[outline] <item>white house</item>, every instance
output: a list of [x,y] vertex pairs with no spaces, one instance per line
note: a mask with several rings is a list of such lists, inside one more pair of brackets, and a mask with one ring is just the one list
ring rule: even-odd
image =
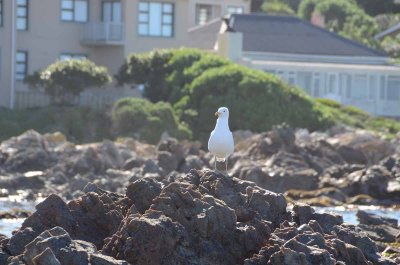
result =
[[220,54],[242,64],[276,74],[289,83],[301,87],[312,96],[333,99],[343,104],[356,106],[373,115],[400,117],[400,67],[390,64],[390,58],[383,53],[342,37],[334,33],[313,25],[308,22],[295,17],[281,16],[271,16],[260,14],[235,14],[224,20],[215,20],[201,26],[192,29],[193,39],[199,48],[214,50]]

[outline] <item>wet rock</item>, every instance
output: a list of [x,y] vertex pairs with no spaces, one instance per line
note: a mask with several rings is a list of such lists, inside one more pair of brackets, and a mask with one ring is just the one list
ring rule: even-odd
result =
[[398,225],[398,221],[397,219],[384,217],[366,212],[361,210],[358,210],[356,214],[358,221],[359,219],[360,224],[371,225],[387,225],[395,227],[399,226]]

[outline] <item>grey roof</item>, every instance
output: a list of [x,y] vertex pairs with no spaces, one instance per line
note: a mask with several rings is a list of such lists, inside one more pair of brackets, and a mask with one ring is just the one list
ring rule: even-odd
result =
[[316,55],[343,56],[353,56],[388,57],[384,53],[367,47],[354,41],[344,38],[335,33],[328,31],[296,17],[282,16],[274,16],[259,14],[235,14],[230,17],[230,26],[235,30],[243,33],[243,51],[280,53]]

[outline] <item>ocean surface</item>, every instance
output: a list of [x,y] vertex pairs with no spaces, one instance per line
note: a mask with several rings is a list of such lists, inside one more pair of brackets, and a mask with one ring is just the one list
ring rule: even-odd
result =
[[[354,224],[358,224],[356,213],[358,209],[363,210],[367,212],[372,213],[383,216],[397,219],[400,224],[400,209],[384,208],[376,206],[350,206],[343,207],[345,206],[333,207],[314,207],[316,211],[321,213],[326,212],[332,212],[337,213],[343,216],[345,222]],[[0,198],[0,212],[9,211],[13,209],[19,209],[33,212],[35,209],[35,205],[39,202],[27,201],[21,201],[17,198]],[[20,227],[24,220],[22,217],[17,219],[0,219],[0,233],[5,235],[9,237],[12,235],[12,232]]]

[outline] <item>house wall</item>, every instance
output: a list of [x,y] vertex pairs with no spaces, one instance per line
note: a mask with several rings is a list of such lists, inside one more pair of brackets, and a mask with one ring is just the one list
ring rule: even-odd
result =
[[392,66],[349,65],[319,64],[300,63],[294,64],[295,63],[271,62],[265,63],[259,61],[257,62],[247,62],[249,66],[267,72],[277,75],[278,77],[292,85],[300,87],[313,97],[326,98],[332,99],[346,105],[353,105],[373,115],[383,116],[400,117],[400,68]]

